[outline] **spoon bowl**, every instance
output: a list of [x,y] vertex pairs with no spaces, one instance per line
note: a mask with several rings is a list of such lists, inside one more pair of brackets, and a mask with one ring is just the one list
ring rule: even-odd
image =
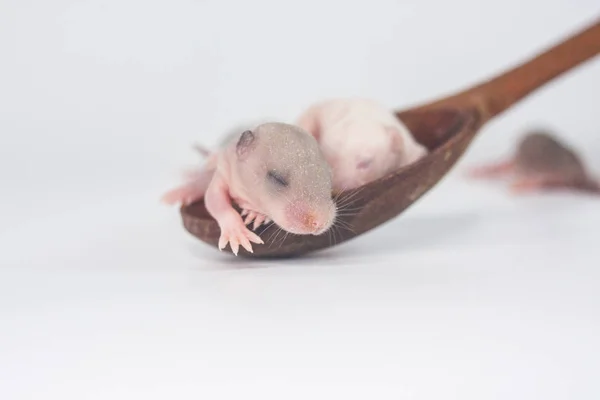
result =
[[[431,103],[396,112],[396,116],[407,126],[417,141],[429,148],[429,155],[380,179],[335,197],[339,212],[335,227],[319,236],[286,234],[274,225],[259,228],[255,231],[266,244],[253,246],[254,253],[250,253],[241,248],[239,255],[249,257],[293,257],[337,245],[359,236],[398,216],[438,183],[452,168],[464,153],[483,125],[512,106],[538,88],[600,53],[600,22],[596,22],[590,26],[528,61],[494,78],[456,94]],[[217,248],[220,230],[216,222],[207,211],[202,200],[180,208],[183,225],[188,232],[205,243]]]

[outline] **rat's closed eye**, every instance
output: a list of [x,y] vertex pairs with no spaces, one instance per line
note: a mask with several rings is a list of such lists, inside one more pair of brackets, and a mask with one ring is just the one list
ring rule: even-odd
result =
[[290,186],[288,181],[285,177],[278,173],[272,170],[267,171],[267,177],[270,181],[278,186],[282,187],[286,187]]
[[366,159],[359,161],[357,165],[357,169],[365,169],[367,168],[372,164],[373,158],[369,158],[367,159]]

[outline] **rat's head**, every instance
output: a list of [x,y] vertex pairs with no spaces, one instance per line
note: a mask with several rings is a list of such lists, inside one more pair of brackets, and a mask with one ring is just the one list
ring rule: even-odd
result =
[[333,223],[336,216],[336,206],[332,199],[332,178],[331,171],[315,139],[309,134],[298,127],[282,123],[266,123],[259,126],[252,131],[246,131],[241,134],[236,145],[237,171],[241,181],[249,186],[245,188],[255,203],[261,207],[278,226],[291,233],[319,235],[328,230]]
[[398,128],[383,126],[374,131],[372,127],[351,126],[347,129],[344,135],[338,135],[345,140],[337,143],[329,152],[329,161],[332,167],[334,178],[333,184],[335,189],[353,189],[380,178],[395,170],[404,151],[404,142]]

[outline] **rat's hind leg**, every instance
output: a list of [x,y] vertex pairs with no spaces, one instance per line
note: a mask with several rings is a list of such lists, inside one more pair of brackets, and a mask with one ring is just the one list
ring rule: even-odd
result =
[[201,199],[204,195],[210,183],[215,171],[217,159],[216,155],[211,155],[204,166],[201,168],[191,168],[183,172],[186,183],[165,193],[162,198],[163,203],[174,204],[179,203],[187,205]]
[[219,176],[215,176],[211,182],[205,197],[205,205],[207,210],[217,222],[220,228],[221,232],[218,244],[219,249],[222,250],[229,242],[232,252],[237,256],[240,244],[249,252],[253,252],[251,242],[259,244],[264,244],[261,238],[246,227],[240,215],[232,206],[228,186]]
[[174,204],[179,203],[186,205],[190,204],[200,199],[204,196],[205,192],[205,187],[198,182],[194,180],[182,185],[167,192],[163,195],[161,200],[165,203],[170,205]]
[[179,203],[187,205],[199,200],[204,196],[214,173],[214,170],[210,169],[196,169],[192,170],[190,169],[183,174],[186,178],[186,183],[169,191],[162,196],[162,201],[167,204],[174,204]]
[[467,171],[467,175],[473,178],[488,178],[486,179],[496,178],[507,174],[513,171],[515,165],[514,161],[511,159],[505,161],[487,164],[476,167],[472,167]]

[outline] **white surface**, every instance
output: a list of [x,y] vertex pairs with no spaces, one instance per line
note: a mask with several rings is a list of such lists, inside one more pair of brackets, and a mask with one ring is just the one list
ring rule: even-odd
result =
[[322,96],[356,94],[378,98],[392,106],[399,107],[443,95],[501,71],[600,15],[597,0],[508,1],[485,4],[473,1],[385,1],[282,4],[264,1],[219,3],[215,1],[3,1],[0,14],[0,199],[0,399],[330,399],[334,398],[453,399],[597,399],[600,395],[600,331],[599,258],[600,216],[598,199],[568,194],[511,198],[504,187],[464,183],[458,172],[469,163],[505,154],[522,128],[536,123],[555,128],[600,172],[598,106],[600,99],[600,60],[596,59],[542,90],[487,127],[451,176],[401,217],[370,234],[332,250],[299,260],[249,262],[218,253],[190,238],[181,228],[177,211],[158,205],[158,195],[175,182],[180,168],[195,159],[188,145],[197,140],[213,144],[222,130],[247,117],[291,118],[305,105]]

